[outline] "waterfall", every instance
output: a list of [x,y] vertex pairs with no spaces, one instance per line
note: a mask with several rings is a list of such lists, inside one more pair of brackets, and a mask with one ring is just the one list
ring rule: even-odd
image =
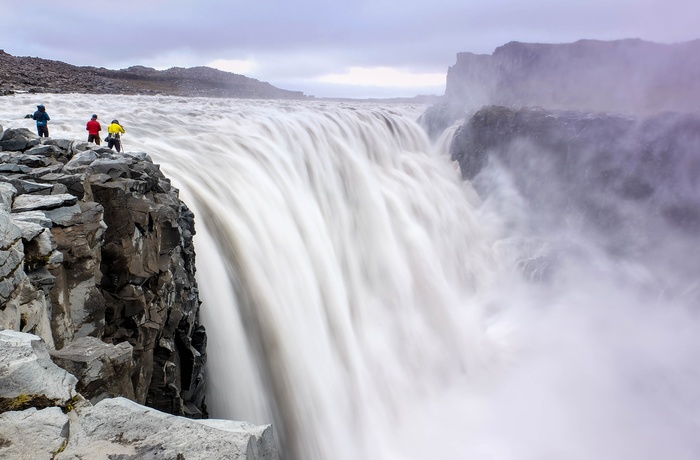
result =
[[[329,107],[256,115],[254,128],[244,119],[236,120],[245,136],[237,132],[204,158],[178,157],[178,174],[205,232],[206,247],[223,259],[219,265],[200,264],[204,304],[218,307],[203,309],[203,321],[209,330],[212,364],[207,369],[214,384],[210,394],[213,415],[228,417],[238,414],[255,421],[272,419],[289,458],[383,458],[376,435],[396,423],[402,408],[439,385],[479,365],[484,339],[479,311],[472,299],[493,262],[485,236],[474,219],[474,209],[450,164],[434,155],[421,129],[408,118],[370,109]],[[218,309],[236,306],[223,323]],[[242,370],[256,376],[247,382],[237,377]],[[245,385],[238,394],[230,389]],[[250,346],[250,353],[237,353]]]
[[[195,214],[198,281],[203,302],[201,319],[208,330],[207,401],[213,417],[273,423],[285,460],[458,458],[463,459],[692,459],[700,454],[697,436],[700,394],[696,361],[700,348],[696,312],[697,278],[682,267],[611,256],[600,243],[584,233],[531,225],[546,211],[528,208],[508,173],[491,164],[480,176],[481,197],[464,181],[444,153],[448,142],[433,146],[415,121],[424,107],[317,102],[259,101],[125,96],[25,95],[0,99],[0,122],[5,127],[32,126],[20,117],[41,101],[52,117],[51,134],[56,137],[86,138],[85,123],[92,112],[104,119],[118,118],[126,128],[125,149],[148,152],[175,184]],[[660,242],[656,251],[697,257],[697,246],[678,239]]]

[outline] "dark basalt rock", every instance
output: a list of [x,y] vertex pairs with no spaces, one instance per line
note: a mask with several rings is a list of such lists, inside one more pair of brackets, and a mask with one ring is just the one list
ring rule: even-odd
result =
[[[27,130],[4,131],[3,140],[14,149],[2,152],[3,163],[0,169],[0,212],[7,221],[7,231],[2,234],[0,285],[0,327],[38,334],[53,351],[57,363],[81,378],[80,388],[88,398],[123,396],[173,414],[207,418],[204,396],[203,366],[206,358],[206,333],[198,321],[199,300],[195,277],[194,216],[180,200],[177,191],[145,153],[121,153],[83,143],[52,141],[41,145],[35,134]],[[93,376],[96,366],[105,371]]]
[[[700,114],[666,114],[643,118],[607,114],[535,109],[513,109],[497,106],[480,109],[456,131],[451,148],[451,158],[459,163],[463,177],[472,181],[482,194],[488,195],[487,185],[481,176],[487,168],[496,168],[507,173],[520,195],[527,199],[532,212],[540,212],[541,220],[564,221],[572,216],[580,216],[597,230],[608,234],[619,232],[622,239],[626,232],[639,230],[643,226],[659,224],[659,218],[670,228],[692,235],[700,233],[700,145]],[[661,226],[645,233],[658,236]]]

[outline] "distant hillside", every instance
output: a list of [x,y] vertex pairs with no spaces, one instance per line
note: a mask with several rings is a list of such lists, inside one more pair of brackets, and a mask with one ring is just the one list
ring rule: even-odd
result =
[[301,92],[284,90],[245,76],[206,67],[180,68],[177,67],[161,71],[146,67],[137,66],[119,70],[91,67],[80,67],[61,62],[33,57],[17,57],[0,50],[0,95],[6,95],[18,92],[114,94],[157,94],[183,96],[198,96],[244,98],[263,98],[302,99],[307,97]]
[[610,41],[584,40],[566,44],[545,44],[512,42],[497,48],[492,55],[479,55],[471,53],[458,53],[456,64],[448,69],[446,98],[478,106],[489,104],[512,106],[539,106],[556,109],[635,112],[651,113],[669,110],[691,111],[700,108],[700,40],[675,44],[659,44],[636,39]]

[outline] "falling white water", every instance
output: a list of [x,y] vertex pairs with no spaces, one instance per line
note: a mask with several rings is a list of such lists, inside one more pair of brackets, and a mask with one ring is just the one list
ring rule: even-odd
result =
[[33,128],[32,121],[20,118],[40,102],[48,107],[52,137],[83,139],[88,116],[96,112],[105,125],[115,117],[126,127],[125,149],[148,152],[181,190],[183,199],[195,211],[198,280],[203,301],[201,319],[208,331],[207,401],[212,416],[275,424],[284,458],[293,460],[420,459],[690,459],[700,457],[699,333],[691,299],[697,299],[697,282],[670,294],[663,289],[671,278],[681,285],[694,277],[646,264],[612,258],[582,233],[554,231],[528,235],[529,216],[507,174],[494,167],[484,173],[494,191],[482,204],[443,154],[433,147],[414,121],[423,107],[148,97],[25,95],[0,98],[0,125]]

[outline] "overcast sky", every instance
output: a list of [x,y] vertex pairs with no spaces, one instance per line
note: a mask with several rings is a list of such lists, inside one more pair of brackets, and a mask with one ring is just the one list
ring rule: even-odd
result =
[[602,39],[640,38],[665,44],[700,38],[700,0],[283,0],[52,0],[41,2],[25,0],[2,0],[0,48],[15,56],[33,56],[75,64],[119,69],[139,64],[159,69],[205,65],[242,74],[283,88],[321,97],[393,97],[443,93],[447,68],[456,61],[456,53],[463,51],[490,54],[497,47],[511,41],[563,43],[585,38]]

